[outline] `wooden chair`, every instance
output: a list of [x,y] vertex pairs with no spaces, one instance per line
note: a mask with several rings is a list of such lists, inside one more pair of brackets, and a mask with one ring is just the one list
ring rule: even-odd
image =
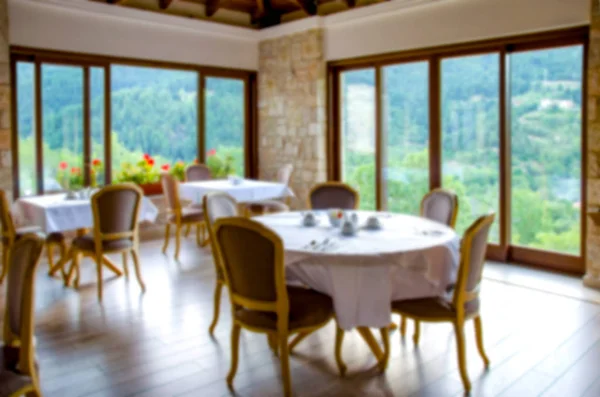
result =
[[[275,199],[271,200],[264,200],[248,202],[245,203],[245,216],[249,217],[253,215],[261,215],[267,213],[276,213],[289,211],[290,203],[290,198],[286,196],[285,201]],[[280,168],[277,173],[276,181],[285,185],[288,186],[294,169],[293,164],[286,164]]]
[[185,173],[185,181],[203,181],[212,179],[211,171],[206,165],[202,164],[192,164],[186,168]]
[[73,240],[72,249],[73,262],[67,278],[67,285],[74,270],[76,275],[75,282],[75,288],[79,287],[80,265],[80,256],[87,256],[93,258],[96,263],[98,283],[98,300],[102,302],[103,292],[103,267],[106,262],[104,255],[108,253],[122,253],[123,265],[123,271],[128,277],[127,254],[131,253],[133,259],[136,277],[141,289],[145,292],[145,285],[142,279],[139,261],[139,214],[143,193],[137,185],[129,183],[105,186],[91,197],[91,201],[94,227],[92,233],[77,237]]
[[[2,239],[2,271],[0,274],[0,284],[6,276],[9,266],[9,259],[10,251],[16,242],[23,236],[28,233],[36,233],[42,236],[43,234],[38,226],[15,227],[15,223],[11,213],[8,199],[4,190],[0,190],[0,225],[2,229],[1,235]],[[53,250],[54,246],[58,246],[62,258],[67,254],[67,248],[65,236],[62,233],[56,232],[44,236],[46,245],[49,269],[52,269],[54,265],[53,260]]]
[[[461,243],[461,259],[456,283],[451,300],[440,298],[428,298],[412,300],[396,301],[392,303],[392,311],[401,315],[418,321],[435,322],[451,322],[454,327],[457,345],[459,368],[461,377],[465,390],[469,391],[471,387],[467,372],[464,333],[464,325],[465,321],[472,319],[475,326],[477,347],[487,369],[489,365],[489,360],[484,350],[482,331],[482,323],[479,311],[479,290],[484,262],[489,230],[493,222],[495,214],[492,213],[477,219],[465,232]],[[418,334],[415,339],[415,343],[418,343]]]
[[207,241],[205,237],[205,225],[203,212],[201,208],[191,207],[182,207],[179,195],[179,181],[174,177],[167,173],[161,173],[161,181],[169,213],[165,230],[165,240],[162,251],[166,254],[170,238],[170,227],[172,223],[176,226],[175,236],[176,240],[175,259],[179,257],[182,226],[197,226],[197,243],[200,247],[206,245]]
[[[238,363],[239,339],[241,328],[260,333],[266,333],[279,346],[281,371],[283,380],[285,396],[291,396],[291,386],[289,366],[288,336],[297,333],[316,330],[328,323],[334,316],[333,304],[330,297],[310,289],[286,285],[285,277],[283,244],[279,236],[261,224],[246,218],[219,218],[215,225],[214,235],[217,249],[224,272],[225,282],[228,287],[232,310],[232,330],[231,335],[232,357],[230,372],[227,377],[228,386],[233,390],[233,383]],[[336,351],[336,360],[341,373],[346,370],[341,358],[341,351]],[[336,332],[336,346],[341,345],[339,338],[343,333]]]
[[216,273],[216,284],[214,294],[214,306],[213,319],[209,329],[210,335],[213,335],[214,330],[218,322],[220,311],[220,303],[222,291],[225,280],[223,273],[222,266],[219,262],[219,258],[215,244],[214,229],[214,225],[217,220],[221,218],[239,216],[238,205],[235,199],[225,193],[217,192],[207,194],[203,198],[203,208],[204,216],[208,231]]
[[[459,208],[458,197],[454,192],[440,188],[432,190],[423,197],[420,207],[420,216],[444,224],[454,229],[456,222]],[[415,331],[413,336],[413,340],[418,340],[420,331],[420,325],[418,321],[415,321]],[[405,336],[406,332],[406,319],[402,317],[400,327],[401,336]]]
[[349,210],[358,209],[359,205],[359,193],[353,188],[347,184],[340,182],[333,182],[331,181],[318,184],[313,187],[309,193],[308,204],[310,209],[319,210],[323,210],[335,208]]
[[44,239],[35,234],[25,234],[14,244],[9,255],[10,267],[8,277],[4,325],[3,346],[1,352],[0,387],[0,396],[41,396],[41,392],[37,366],[35,361],[34,332],[34,301],[35,273],[43,247],[45,243]]

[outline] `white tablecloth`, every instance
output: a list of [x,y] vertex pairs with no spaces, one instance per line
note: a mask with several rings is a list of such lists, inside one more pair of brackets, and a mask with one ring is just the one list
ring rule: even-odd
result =
[[239,202],[244,202],[289,197],[294,196],[293,192],[286,184],[273,182],[261,181],[244,179],[237,186],[228,180],[216,180],[180,183],[180,198],[192,201],[194,203],[201,203],[204,195],[211,192],[226,192]]
[[[65,194],[56,194],[54,195],[37,196],[20,198],[14,203],[13,210],[16,216],[27,224],[39,226],[46,233],[61,232],[93,227],[93,217],[90,199],[83,199],[67,200]],[[147,221],[154,222],[158,215],[158,210],[154,204],[145,195],[142,200],[140,212],[140,221]]]
[[396,214],[365,212],[359,212],[359,224],[363,226],[368,215],[378,215],[383,229],[375,231],[361,229],[355,237],[345,237],[340,234],[340,229],[331,227],[325,212],[318,213],[319,225],[309,228],[301,225],[301,214],[296,212],[283,213],[252,218],[274,229],[281,237],[284,243],[288,280],[298,281],[332,297],[339,325],[346,330],[359,326],[382,327],[391,322],[391,301],[398,299],[413,299],[444,295],[448,285],[455,281],[459,260],[459,238],[453,230],[441,224],[418,217]]

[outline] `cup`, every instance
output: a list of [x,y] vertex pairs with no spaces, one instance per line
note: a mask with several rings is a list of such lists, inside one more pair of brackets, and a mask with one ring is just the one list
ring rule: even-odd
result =
[[341,225],[344,218],[344,213],[342,210],[338,209],[333,209],[329,210],[328,215],[330,223],[333,227],[338,227]]

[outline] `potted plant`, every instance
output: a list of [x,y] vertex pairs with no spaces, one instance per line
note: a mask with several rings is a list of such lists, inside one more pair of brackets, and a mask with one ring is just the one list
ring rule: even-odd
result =
[[144,154],[141,160],[134,164],[126,162],[122,163],[120,171],[116,174],[115,179],[116,182],[131,182],[139,185],[145,195],[156,195],[162,193],[162,187],[160,181],[160,172],[155,166],[155,161],[149,154]]
[[103,165],[101,160],[99,159],[93,159],[91,164],[90,173],[90,185],[93,189],[94,188],[98,186],[98,180],[103,178]]
[[212,149],[207,152],[207,158],[206,163],[207,167],[211,170],[211,174],[213,178],[226,178],[232,173],[233,169],[233,157],[230,155],[225,155],[223,158],[218,155],[215,149]]
[[[187,167],[187,165],[182,161],[178,161],[171,167],[169,167],[168,164],[163,165],[163,170],[168,172],[175,177],[180,181],[184,181],[185,179],[185,171]],[[166,165],[166,171],[164,168]]]
[[80,190],[83,186],[83,176],[80,167],[72,167],[69,169],[68,163],[64,161],[60,161],[57,174],[57,178],[62,188],[68,191],[70,196],[74,192]]

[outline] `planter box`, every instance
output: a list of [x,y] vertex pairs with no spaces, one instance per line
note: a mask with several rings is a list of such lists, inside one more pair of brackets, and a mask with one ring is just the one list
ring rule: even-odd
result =
[[161,195],[163,192],[162,188],[162,184],[159,182],[155,182],[157,183],[145,184],[141,184],[139,185],[142,190],[143,191],[145,196]]

